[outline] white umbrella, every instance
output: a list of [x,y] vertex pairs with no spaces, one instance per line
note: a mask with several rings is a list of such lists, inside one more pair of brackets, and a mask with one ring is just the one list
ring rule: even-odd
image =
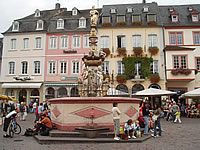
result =
[[195,98],[196,96],[196,98],[199,97],[200,97],[200,88],[193,90],[185,93],[181,95],[181,98]]
[[107,91],[107,95],[128,95],[130,94],[116,89],[114,88],[109,88]]
[[148,88],[150,89],[144,89],[146,90],[139,91],[134,94],[131,95],[136,96],[141,96],[145,97],[156,96],[160,96],[173,95],[178,93],[166,90],[157,89],[153,88]]

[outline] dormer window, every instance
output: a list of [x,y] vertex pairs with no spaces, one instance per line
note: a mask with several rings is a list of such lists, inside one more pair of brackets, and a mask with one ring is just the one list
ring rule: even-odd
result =
[[103,16],[102,19],[102,23],[110,23],[110,17],[108,16]]
[[19,31],[19,22],[17,21],[16,20],[13,24],[12,32],[13,31]]
[[148,12],[149,11],[149,7],[148,6],[144,6],[143,8],[143,12]]
[[43,30],[43,24],[44,24],[43,20],[38,20],[37,22],[37,26],[36,30]]
[[112,13],[116,13],[116,9],[115,8],[111,8],[110,12]]
[[58,19],[57,22],[57,29],[64,29],[64,20],[62,19]]
[[199,15],[192,15],[192,22],[198,22],[199,21],[198,16]]
[[188,9],[189,12],[192,12],[193,10],[192,6],[189,6]]
[[77,14],[77,8],[73,8],[72,11],[72,16],[78,15]]
[[173,15],[171,16],[172,22],[178,22],[178,15]]
[[36,9],[35,13],[35,17],[40,17],[40,10],[38,9]]
[[117,16],[117,22],[125,22],[125,16],[121,15],[122,16]]
[[173,12],[174,10],[173,6],[172,8],[171,6],[169,9],[169,12]]
[[132,13],[133,12],[133,8],[127,8],[127,13]]
[[156,15],[154,14],[148,14],[147,17],[147,22],[150,22],[155,21],[156,23]]
[[79,19],[79,28],[86,28],[86,19],[83,17]]

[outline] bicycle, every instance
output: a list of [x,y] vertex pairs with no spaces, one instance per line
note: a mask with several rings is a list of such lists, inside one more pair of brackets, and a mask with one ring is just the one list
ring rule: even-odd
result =
[[21,126],[17,123],[15,118],[12,118],[11,121],[9,128],[9,135],[11,138],[15,135],[13,134],[20,134],[21,132]]

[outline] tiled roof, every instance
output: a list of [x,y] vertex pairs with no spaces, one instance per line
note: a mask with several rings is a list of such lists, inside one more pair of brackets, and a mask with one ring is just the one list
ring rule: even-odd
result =
[[175,50],[194,50],[196,48],[191,48],[178,46],[167,46],[163,49],[166,51]]

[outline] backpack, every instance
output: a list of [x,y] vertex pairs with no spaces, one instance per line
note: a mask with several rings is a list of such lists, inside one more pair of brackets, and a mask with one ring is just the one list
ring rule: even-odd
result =
[[33,129],[29,128],[27,129],[26,130],[24,134],[24,136],[32,136],[33,134]]
[[51,129],[47,128],[43,131],[40,131],[40,135],[43,136],[49,136],[49,130]]

